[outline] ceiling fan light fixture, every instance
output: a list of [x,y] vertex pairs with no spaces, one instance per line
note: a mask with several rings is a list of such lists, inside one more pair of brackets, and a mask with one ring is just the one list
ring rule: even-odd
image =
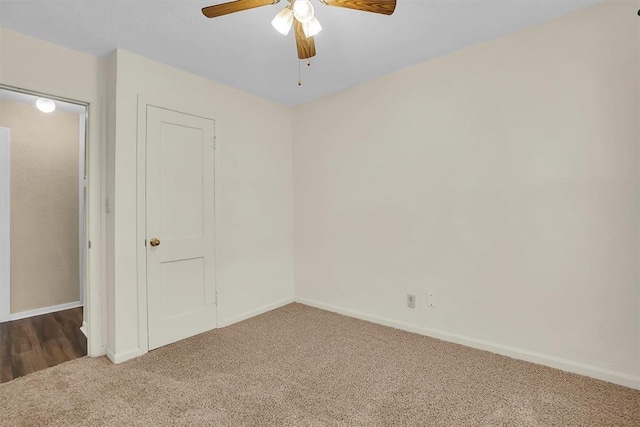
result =
[[286,36],[289,32],[292,26],[294,16],[293,12],[290,7],[287,7],[278,13],[272,21],[272,26],[281,34]]
[[316,17],[313,17],[308,23],[304,24],[303,23],[303,27],[304,33],[307,38],[317,35],[322,29],[320,23]]
[[[272,26],[280,33],[286,36],[294,28],[296,46],[299,59],[307,59],[316,56],[316,51],[314,35],[318,34],[323,28],[315,17],[315,11],[311,0],[286,0],[287,4],[284,10],[280,11],[272,20]],[[316,0],[324,5],[386,15],[392,15],[396,8],[396,0]],[[204,17],[215,18],[234,13],[276,4],[282,0],[227,0],[225,2],[201,8]]]
[[295,17],[300,23],[305,24],[311,21],[314,17],[314,10],[313,6],[309,0],[296,0],[293,4],[293,12]]

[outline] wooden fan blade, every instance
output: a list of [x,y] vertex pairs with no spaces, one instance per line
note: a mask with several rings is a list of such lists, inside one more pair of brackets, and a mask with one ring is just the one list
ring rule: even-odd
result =
[[222,16],[228,14],[277,3],[275,0],[238,0],[216,5],[203,8],[202,12],[206,17],[211,18]]
[[310,58],[316,55],[316,51],[315,44],[313,36],[308,38],[305,36],[303,26],[297,19],[294,19],[294,26],[295,36],[299,59],[305,59]]
[[390,15],[394,13],[396,6],[396,0],[319,0],[323,3],[330,6],[334,6],[381,14]]

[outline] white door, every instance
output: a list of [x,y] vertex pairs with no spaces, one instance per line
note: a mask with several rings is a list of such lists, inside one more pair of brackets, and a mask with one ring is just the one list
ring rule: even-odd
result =
[[216,326],[214,242],[214,121],[160,108],[147,106],[147,161],[146,194],[147,247],[148,337],[150,350],[212,329]]

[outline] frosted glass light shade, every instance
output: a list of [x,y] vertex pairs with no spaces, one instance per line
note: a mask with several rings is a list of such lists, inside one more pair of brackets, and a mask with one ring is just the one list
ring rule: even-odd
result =
[[36,102],[36,106],[40,111],[45,113],[49,113],[53,112],[56,108],[55,102],[49,99],[43,98],[38,98]]
[[284,35],[288,34],[292,26],[294,15],[292,10],[288,7],[279,12],[272,21],[273,27],[279,32]]
[[304,24],[303,23],[303,28],[305,36],[308,38],[314,36],[323,30],[317,18],[313,17],[308,23]]
[[307,23],[313,19],[314,15],[314,10],[313,6],[309,0],[295,0],[293,7],[293,12],[296,19],[303,24]]

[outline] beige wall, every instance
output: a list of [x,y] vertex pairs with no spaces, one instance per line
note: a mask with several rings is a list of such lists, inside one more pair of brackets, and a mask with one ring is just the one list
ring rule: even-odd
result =
[[77,114],[57,110],[50,114],[45,114],[36,109],[34,105],[7,101],[0,103],[0,127],[9,127],[11,134],[11,196],[10,200],[11,258],[11,314],[78,301],[79,297],[79,254],[78,241],[79,235],[78,188],[79,118]]
[[[639,2],[606,2],[548,23],[414,66],[294,109],[294,232],[296,297],[317,305],[458,342],[634,386],[640,388],[639,165]],[[406,294],[417,295],[417,308],[406,308]],[[427,308],[427,292],[433,292],[436,306]]]
[[139,273],[144,267],[144,216],[139,223],[139,216],[144,214],[144,198],[137,189],[139,152],[138,143],[145,134],[138,134],[138,126],[145,121],[139,114],[139,106],[150,104],[213,119],[216,123],[215,188],[216,281],[218,326],[224,326],[293,300],[293,241],[292,160],[291,156],[292,136],[291,109],[119,49],[108,60],[109,91],[108,160],[109,181],[108,188],[111,210],[107,216],[108,234],[109,283],[108,290],[109,342],[108,356],[119,362],[146,352],[146,286]]
[[89,332],[88,345],[88,353],[92,356],[104,354],[103,327],[107,323],[103,321],[102,296],[105,291],[103,287],[103,253],[104,233],[102,218],[104,200],[101,196],[102,184],[106,180],[100,175],[105,171],[102,167],[103,133],[103,116],[105,99],[101,81],[102,61],[97,58],[0,27],[0,83],[89,103],[88,178],[88,211],[87,222],[88,238],[92,243],[91,249],[84,248],[88,267],[86,273],[87,282],[84,294],[86,319]]

